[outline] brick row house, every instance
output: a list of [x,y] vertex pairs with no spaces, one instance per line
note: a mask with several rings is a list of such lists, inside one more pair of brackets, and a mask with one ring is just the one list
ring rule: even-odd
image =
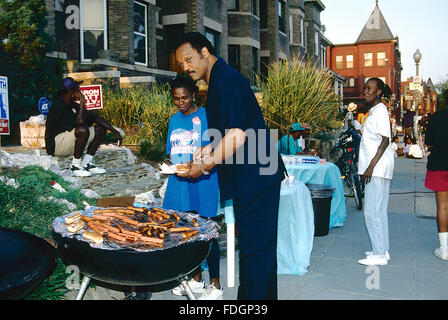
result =
[[[205,34],[217,50],[217,54],[247,77],[252,85],[256,85],[255,75],[266,75],[266,65],[281,60],[288,60],[296,56],[311,58],[326,69],[327,65],[326,47],[332,44],[324,35],[325,28],[320,22],[320,12],[326,8],[321,0],[142,0],[46,0],[49,13],[49,24],[46,30],[54,36],[57,42],[57,50],[49,55],[61,58],[66,61],[66,75],[92,82],[110,78],[122,87],[159,80],[165,81],[174,77],[179,70],[175,58],[175,43],[179,35],[187,31],[196,31]],[[343,77],[333,71],[335,79],[335,89],[342,95]]]
[[392,89],[393,95],[392,99],[389,104],[390,109],[397,119],[401,118],[400,102],[401,96],[401,54],[399,48],[399,38],[393,35],[377,3],[373,11],[355,43],[349,44],[337,44],[328,46],[328,64],[331,69],[344,76],[346,79],[344,86],[344,106],[352,102],[357,104],[361,109],[364,104],[363,91],[364,84],[372,77],[377,77],[383,80]]

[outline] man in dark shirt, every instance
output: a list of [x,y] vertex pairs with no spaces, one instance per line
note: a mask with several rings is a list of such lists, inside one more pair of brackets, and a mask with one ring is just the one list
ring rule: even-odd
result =
[[[97,167],[93,164],[93,158],[97,150],[104,139],[107,130],[113,132],[120,144],[122,140],[120,133],[106,121],[93,112],[85,109],[85,98],[79,88],[81,82],[75,81],[70,77],[62,80],[60,91],[48,113],[46,123],[45,141],[47,153],[54,156],[64,156],[73,155],[71,169],[75,176],[89,176],[93,173],[105,173],[104,169]],[[87,153],[82,157],[85,149],[87,149]],[[76,103],[76,99],[80,101],[80,104]]]
[[280,194],[280,186],[286,171],[282,160],[266,129],[261,110],[246,78],[215,55],[215,50],[205,36],[196,32],[192,32],[184,35],[176,50],[176,59],[182,69],[194,80],[205,80],[209,85],[206,107],[209,134],[212,139],[212,144],[195,151],[194,159],[201,161],[192,164],[189,172],[179,175],[192,179],[197,178],[217,166],[221,200],[233,199],[233,204],[238,231],[240,255],[240,284],[238,290],[238,299],[277,299],[277,264],[276,260],[278,213]]

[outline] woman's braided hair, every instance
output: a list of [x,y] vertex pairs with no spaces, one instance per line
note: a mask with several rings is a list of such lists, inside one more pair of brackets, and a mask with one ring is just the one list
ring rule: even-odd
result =
[[380,98],[390,99],[392,95],[392,91],[391,88],[380,79],[376,77],[372,78],[371,78],[367,81],[375,81],[377,85],[378,89],[382,90],[381,91]]

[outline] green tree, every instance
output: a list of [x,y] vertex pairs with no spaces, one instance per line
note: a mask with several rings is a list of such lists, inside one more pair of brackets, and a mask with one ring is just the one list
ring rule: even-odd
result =
[[445,101],[444,95],[444,91],[447,90],[448,90],[448,74],[447,77],[444,79],[436,83],[435,86],[436,89],[438,94],[438,108],[439,110],[447,107],[448,105],[448,101]]
[[45,54],[54,50],[54,39],[44,31],[47,25],[47,12],[45,0],[0,0],[0,74],[8,76],[9,90],[10,121],[17,122],[26,119],[31,115],[38,114],[37,102],[40,97],[44,96],[51,97],[56,91],[62,77],[62,65],[60,61],[51,64]]

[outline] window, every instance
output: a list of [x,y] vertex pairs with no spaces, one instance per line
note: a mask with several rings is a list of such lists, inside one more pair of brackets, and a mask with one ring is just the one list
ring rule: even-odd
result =
[[355,78],[351,77],[349,80],[349,86],[350,88],[354,88],[355,86]]
[[315,56],[319,56],[319,32],[315,30],[314,33],[314,52]]
[[321,45],[321,66],[322,68],[326,68],[327,67],[327,63],[326,58],[327,60],[327,54],[326,47],[323,45]]
[[251,0],[251,12],[252,14],[257,16],[257,10],[258,4],[258,0]]
[[346,58],[346,68],[350,69],[354,67],[353,62],[353,55],[347,55]]
[[134,58],[135,64],[147,65],[147,6],[138,2],[134,2]]
[[80,0],[81,25],[80,30],[81,57],[81,61],[90,61],[97,58],[99,50],[107,50],[107,28],[104,27],[107,25],[106,0]]
[[216,52],[216,56],[219,57],[219,33],[216,32],[211,30],[211,29],[206,28],[205,33],[206,38],[210,41]]
[[231,11],[238,11],[239,9],[239,0],[228,0],[228,10]]
[[228,45],[228,57],[229,65],[238,70],[239,72],[240,70],[240,47],[237,45]]
[[342,69],[343,67],[343,56],[341,55],[337,55],[336,58],[336,68],[338,69]]
[[267,1],[269,0],[260,0],[260,28],[262,29],[266,29],[267,27]]
[[293,18],[291,14],[289,17],[289,43],[293,43]]
[[278,3],[278,7],[279,25],[279,29],[280,31],[285,33],[286,28],[285,24],[286,20],[285,22],[286,11],[285,4],[283,1],[279,1]]
[[371,53],[364,53],[364,66],[367,67],[373,66],[373,54]]
[[251,85],[254,85],[256,82],[256,75],[258,75],[258,49],[252,46],[251,68]]
[[300,18],[300,43],[303,47],[305,44],[304,27],[304,19],[302,18]]
[[386,64],[386,60],[385,62],[386,56],[385,52],[378,52],[377,55],[377,65],[380,66],[385,66]]

